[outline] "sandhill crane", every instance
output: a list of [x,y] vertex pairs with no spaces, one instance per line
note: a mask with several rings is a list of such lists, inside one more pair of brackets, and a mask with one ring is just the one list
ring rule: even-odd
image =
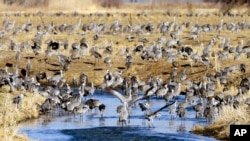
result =
[[69,46],[69,44],[68,40],[65,40],[63,44],[64,49],[67,50]]
[[119,99],[121,103],[123,103],[120,113],[119,120],[120,121],[121,121],[123,125],[124,122],[126,126],[126,121],[129,115],[130,108],[133,104],[139,100],[143,99],[146,97],[144,96],[140,96],[134,99],[132,97],[131,92],[129,92],[127,97],[122,95],[122,94],[115,90],[107,88],[106,91],[112,94]]
[[131,42],[135,40],[135,37],[131,35],[127,35],[129,36],[126,36],[126,39],[129,41],[127,42]]
[[81,48],[80,47],[80,43],[78,42],[76,42],[71,45],[73,50]]
[[104,63],[110,68],[112,65],[112,61],[110,57],[106,57],[105,59],[104,57]]
[[144,48],[144,45],[142,44],[138,45],[136,45],[136,46],[133,50],[134,55],[136,52],[142,52]]
[[185,98],[185,101],[181,102],[178,104],[178,108],[186,108],[188,105],[187,98]]
[[53,86],[47,86],[45,89],[46,92],[51,96],[59,96],[60,92],[60,90],[52,85]]
[[26,33],[30,33],[30,32],[32,29],[33,25],[30,20],[30,18],[26,19],[28,20],[26,24],[24,24],[24,31],[26,31]]
[[104,81],[105,85],[104,83],[105,87],[108,87],[112,85],[114,81],[114,77],[108,69],[107,72],[104,76]]
[[78,81],[75,76],[73,76],[72,83],[73,86],[76,87],[78,86]]
[[25,95],[21,94],[17,96],[12,99],[13,101],[13,103],[15,103],[17,108],[19,108],[23,101],[24,96]]
[[103,117],[103,113],[106,108],[107,107],[103,104],[100,104],[102,105],[98,105],[100,106],[98,107],[101,114],[101,117]]
[[[73,112],[75,108],[80,106],[81,104],[81,100],[80,102],[81,97],[80,95],[80,98],[77,98],[73,100],[66,102],[66,103],[65,107],[61,107],[63,108],[67,111],[69,112]],[[78,99],[80,100],[75,100]]]
[[99,38],[99,33],[97,33],[93,36],[93,40],[98,40]]
[[126,63],[125,64],[128,70],[130,68],[133,61],[133,57],[129,55],[126,57]]
[[170,73],[170,77],[171,81],[175,82],[178,74],[177,68],[176,67],[172,68],[172,69]]
[[69,32],[68,33],[68,34],[72,34],[78,30],[81,24],[81,19],[79,19],[77,24],[73,25],[68,25],[64,27],[64,30]]
[[164,97],[164,99],[168,102],[173,99],[174,95],[174,89],[169,89],[171,90],[168,90]]
[[187,99],[186,97],[184,102],[180,102],[178,105],[177,115],[182,119],[185,118],[186,112],[186,108],[188,105]]
[[80,41],[80,47],[81,51],[80,51],[82,55],[86,53],[89,48],[88,42],[89,41],[85,39],[87,38],[82,38]]
[[177,101],[175,101],[173,105],[170,106],[169,113],[171,116],[171,118],[174,118],[175,116],[176,111],[177,107]]
[[82,72],[79,77],[79,82],[80,84],[84,83],[87,84],[88,82],[88,76],[84,73]]
[[90,95],[88,96],[93,97],[93,95],[95,91],[94,83],[92,80],[91,85],[92,86],[85,86],[85,87],[86,94],[84,95]]
[[180,79],[178,80],[182,81],[186,80],[187,76],[186,72],[186,68],[183,68],[182,72],[181,72],[179,77]]
[[47,64],[49,61],[50,56],[51,57],[53,53],[51,49],[49,48],[45,50],[45,59],[44,59]]
[[11,21],[9,21],[4,28],[5,28],[5,31],[9,32],[11,30],[15,27],[15,21],[9,22]]
[[59,82],[63,77],[63,72],[61,69],[59,72],[55,73],[52,77],[48,79],[52,86],[55,87],[57,86]]
[[73,91],[68,83],[66,83],[66,93],[69,94],[72,92],[73,92]]
[[88,100],[84,103],[88,105],[90,110],[98,108],[101,114],[102,117],[103,115],[103,113],[106,107],[103,103],[100,102],[100,100],[91,98],[91,99]]
[[53,50],[59,50],[61,42],[60,41],[58,42],[54,41],[50,39],[50,40],[46,42],[48,46],[48,48],[51,48]]
[[122,25],[119,23],[121,22],[117,20],[110,26],[110,31],[114,32],[112,33],[119,32],[122,28],[121,29]]
[[9,83],[10,88],[9,92],[12,93],[15,89],[14,85],[11,83],[13,82],[11,82],[9,77],[6,78],[8,85]]
[[53,99],[49,98],[47,98],[40,106],[39,104],[37,105],[40,110],[40,112],[44,114],[47,113],[52,110],[55,105],[55,103]]
[[[86,94],[85,89],[86,84],[84,83],[83,82],[79,88],[78,87],[79,93],[81,96],[85,96],[85,92]],[[86,96],[85,99],[86,101]]]
[[4,19],[2,23],[3,27],[6,27],[10,20],[10,16],[8,15],[6,19]]
[[17,51],[15,57],[16,63],[17,65],[20,61],[21,57],[21,52],[19,51]]
[[[97,60],[98,65],[99,63],[99,59],[103,58],[102,57],[102,56],[98,51],[97,47],[96,46],[94,47],[90,50],[91,55],[95,57],[95,60],[96,58]],[[96,66],[96,60],[95,61],[94,65],[95,64]]]
[[141,38],[140,39],[139,37],[138,42],[147,43],[149,42],[148,39],[149,38],[143,37]]
[[117,112],[119,115],[119,120],[118,121],[123,125],[121,126],[126,126],[127,122],[126,122],[129,116],[129,114],[128,107],[125,105],[121,105],[117,107]]
[[64,55],[58,53],[57,57],[60,64],[63,68],[63,70],[67,71],[69,69],[71,61],[69,58]]
[[82,104],[78,105],[80,106],[75,106],[73,109],[73,113],[78,114],[80,114],[80,120],[82,118],[84,113],[85,113],[89,110],[89,106]]
[[66,25],[65,23],[64,23],[60,25],[59,24],[58,29],[60,32],[64,32]]
[[160,117],[161,115],[159,112],[164,109],[172,105],[173,103],[174,105],[173,101],[172,103],[168,103],[166,104],[162,107],[152,113],[151,113],[148,115],[146,115],[146,119],[150,122],[148,122],[148,127],[150,128],[154,128],[155,127],[153,123],[153,121],[156,117]]
[[141,108],[141,111],[145,113],[145,115],[151,114],[150,113],[151,111],[150,106],[148,102],[143,102],[145,103],[139,103],[139,107]]
[[184,119],[186,115],[186,108],[180,107],[177,112],[177,115],[182,119]]
[[30,61],[30,56],[28,59],[27,66],[26,66],[28,74],[30,74],[30,73],[32,69],[32,65]]
[[202,100],[192,108],[195,110],[196,114],[196,118],[201,117],[203,117],[203,113],[204,107]]
[[53,30],[54,29],[54,25],[53,20],[51,23],[45,26],[46,33],[45,31],[46,34],[50,34]]
[[156,95],[157,97],[161,97],[161,98],[165,96],[167,94],[168,90],[168,85],[167,84],[165,85],[161,88],[156,91]]
[[80,49],[74,49],[72,50],[71,51],[71,58],[72,60],[76,59],[80,59]]
[[15,70],[14,74],[13,72],[14,76],[15,77],[19,77],[19,72],[18,68],[19,70],[18,65],[16,65]]
[[145,96],[147,96],[149,99],[154,93],[155,95],[156,90],[157,92],[157,88],[158,88],[156,83],[152,83],[154,84],[146,91]]
[[37,82],[41,82],[39,81],[48,77],[47,76],[45,72],[40,72],[36,74],[36,78]]
[[205,118],[206,118],[208,122],[211,122],[217,115],[218,117],[218,111],[219,113],[218,108],[218,107],[211,105],[206,105],[208,106],[204,109],[204,113],[203,113]]

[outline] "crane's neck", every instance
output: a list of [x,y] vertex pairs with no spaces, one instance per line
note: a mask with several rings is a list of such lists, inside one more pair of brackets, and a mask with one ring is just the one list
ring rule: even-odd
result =
[[128,108],[128,103],[126,102],[124,102],[124,108],[127,113],[129,106]]

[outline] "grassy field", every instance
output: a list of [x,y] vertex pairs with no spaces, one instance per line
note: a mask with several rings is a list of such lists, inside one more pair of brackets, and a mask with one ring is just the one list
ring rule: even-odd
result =
[[[148,46],[163,35],[159,33],[152,33],[145,35],[136,36],[134,42],[127,41],[126,38],[129,34],[125,33],[113,35],[107,34],[100,35],[99,40],[95,41],[93,40],[94,32],[87,31],[86,35],[80,36],[77,34],[68,35],[68,33],[61,33],[56,35],[46,36],[43,38],[42,51],[44,51],[48,46],[43,42],[52,37],[54,40],[63,42],[67,39],[70,45],[76,42],[79,42],[81,38],[85,37],[88,41],[90,47],[96,46],[100,47],[109,45],[110,40],[115,44],[113,45],[114,53],[111,57],[113,61],[113,65],[110,69],[114,72],[119,67],[125,67],[125,59],[120,59],[116,53],[122,48],[129,48],[132,50],[135,46],[139,44],[138,39],[142,37],[147,37],[150,42],[144,45]],[[136,13],[128,14],[126,17],[119,13],[112,13],[112,17],[104,13],[103,16],[99,16],[86,14],[81,14],[78,16],[73,16],[70,14],[66,17],[44,16],[42,18],[46,26],[53,21],[55,25],[59,25],[63,23],[70,24],[76,24],[80,18],[83,22],[83,23],[88,25],[93,22],[100,24],[104,23],[107,24],[111,24],[117,20],[118,20],[124,25],[128,25],[131,18],[133,25],[137,25],[145,23],[152,23],[156,27],[162,21],[173,21],[174,16],[165,16],[164,12],[151,12],[146,16],[140,16]],[[72,60],[70,71],[65,72],[65,76],[70,80],[75,76],[79,76],[80,72],[85,72],[96,85],[102,83],[103,76],[108,68],[102,61],[96,66],[88,64],[95,61],[94,57],[87,55],[78,60]],[[167,70],[171,67],[171,63],[167,62],[162,59],[149,63],[140,59],[140,55],[139,54],[135,56],[135,62],[131,69],[124,71],[125,75],[129,74],[134,75],[138,75],[141,71],[145,71],[143,76],[139,75],[139,77],[143,80],[147,79],[152,73],[166,79],[169,75],[164,75]],[[31,50],[22,53],[22,57],[19,66],[20,69],[26,67],[27,59],[28,55],[36,58],[31,60],[31,62],[34,66],[33,74],[37,74],[38,70],[45,71],[51,76],[54,72],[48,70],[59,70],[62,68],[46,64],[44,60],[45,56],[43,52],[37,56],[35,56]],[[1,56],[8,55],[0,63],[2,69],[7,62],[14,64],[16,64],[14,57],[17,51],[9,51],[8,49],[10,42],[10,36],[4,36],[0,41],[2,43],[1,47],[2,51],[0,52]],[[176,20],[180,23],[188,21],[192,23],[198,22],[200,24],[204,24],[213,21],[211,24],[219,24],[222,18],[218,16],[204,17],[188,17],[184,15],[180,17],[176,16]],[[230,34],[231,44],[237,47],[239,40],[243,39],[246,43],[249,32],[248,30],[232,34],[228,31],[224,31],[219,35],[226,36]],[[201,51],[200,43],[199,42],[187,39],[189,36],[189,31],[187,30],[180,35],[183,40],[183,44],[192,46],[195,52],[197,51]],[[31,40],[36,32],[34,27],[30,34],[22,33],[12,36],[17,45],[24,41],[28,41],[32,44]],[[206,34],[201,34],[200,41],[206,44],[213,38],[219,34],[211,32]],[[241,62],[248,63],[243,60],[236,60],[231,59],[223,62],[218,62],[221,68],[234,64],[237,64]],[[30,15],[30,19],[34,26],[41,25],[43,24],[39,16]],[[20,25],[26,22],[29,18],[21,16],[19,17],[11,17],[11,20],[16,20],[16,25]],[[241,22],[243,18],[248,18],[247,16],[245,17],[223,17],[223,19],[229,23],[233,21],[237,21]],[[200,76],[202,74],[196,73],[191,73],[191,69],[188,69],[189,73],[189,78],[193,79]],[[200,72],[204,71],[206,72],[211,71],[202,66],[194,69],[194,71]],[[65,55],[69,55],[71,48],[70,46],[68,50],[61,49],[60,52]],[[57,62],[56,52],[49,60],[50,63]],[[181,64],[185,64],[189,63],[189,60],[183,60],[183,57],[178,59],[182,59]],[[3,21],[6,17],[1,15],[0,20]],[[170,36],[166,34],[165,38],[170,38]],[[14,71],[15,67],[14,67],[9,70]],[[103,58],[109,55],[103,55]],[[210,68],[214,71],[215,71],[215,68]],[[220,44],[218,40],[217,45]]]
[[[70,45],[84,37],[87,39],[90,47],[97,46],[97,47],[109,45],[110,41],[113,41],[113,53],[110,57],[112,58],[113,64],[111,68],[107,67],[101,59],[97,65],[93,65],[95,58],[88,53],[77,60],[72,60],[70,69],[63,74],[67,79],[67,83],[71,84],[71,81],[74,76],[78,77],[82,71],[89,76],[90,80],[97,86],[103,82],[103,77],[107,69],[115,71],[125,67],[125,58],[119,56],[118,52],[122,48],[128,48],[133,49],[135,45],[139,44],[138,39],[142,37],[147,37],[150,41],[144,45],[147,46],[151,44],[163,35],[158,32],[154,32],[141,35],[135,37],[135,41],[131,42],[125,40],[129,33],[101,34],[97,41],[93,40],[94,32],[87,31],[84,35],[79,35],[80,30],[73,34],[69,35],[65,33],[44,36],[42,43],[42,52],[36,57],[30,49],[22,53],[20,63],[15,62],[15,57],[16,51],[9,51],[10,37],[18,44],[24,41],[31,41],[35,34],[37,25],[47,25],[53,22],[56,26],[63,23],[70,24],[76,24],[80,18],[83,24],[89,24],[94,22],[97,24],[112,24],[117,20],[121,22],[124,26],[132,23],[132,25],[140,25],[146,23],[151,23],[156,28],[161,21],[173,21],[175,17],[179,24],[189,21],[192,25],[197,22],[199,25],[208,24],[219,24],[222,18],[227,23],[236,22],[240,22],[244,19],[249,22],[249,17],[246,13],[241,17],[216,16],[214,13],[219,13],[218,5],[213,8],[208,4],[193,4],[193,7],[188,8],[186,4],[179,5],[179,7],[173,9],[171,4],[167,5],[137,4],[138,5],[125,4],[119,11],[115,8],[106,9],[96,5],[92,5],[92,1],[86,1],[81,4],[78,0],[70,1],[72,2],[60,0],[60,6],[53,0],[47,8],[29,8],[24,10],[22,7],[16,6],[7,7],[0,4],[1,10],[0,22],[7,18],[4,14],[21,13],[21,16],[10,16],[10,20],[15,21],[16,28],[29,20],[33,23],[33,28],[29,34],[23,33],[11,36],[12,32],[7,32],[5,36],[0,39],[1,48],[0,53],[0,69],[4,69],[7,62],[19,66],[19,70],[26,67],[27,59],[28,55],[34,57],[31,61],[33,68],[31,75],[35,75],[38,71],[46,72],[48,76],[52,76],[55,71],[61,70],[61,67],[52,64],[58,64],[56,53],[48,60],[49,64],[44,62],[45,56],[43,52],[48,46],[43,42],[52,37],[54,40],[63,41],[68,40]],[[12,97],[22,92],[15,91],[13,94],[8,94],[8,86],[0,89],[0,103],[1,109],[0,136],[5,140],[29,140],[24,136],[20,137],[15,135],[19,122],[33,118],[37,118],[39,115],[35,106],[35,101],[40,103],[44,100],[37,94],[32,94],[25,92],[25,100],[23,106],[19,109],[14,107],[11,101]],[[217,120],[212,124],[205,128],[197,126],[193,132],[206,135],[212,135],[219,139],[228,139],[229,135],[229,125],[239,123],[250,123],[249,114],[247,114],[245,105],[236,110],[231,107],[225,107]],[[232,55],[229,60],[222,61],[218,61],[216,57],[211,58],[213,67],[208,68],[199,63],[195,65],[199,67],[188,67],[187,72],[189,80],[197,81],[204,77],[207,73],[214,73],[218,70],[234,64],[244,63],[247,69],[245,73],[235,72],[229,76],[229,86],[236,95],[236,87],[239,83],[242,76],[248,76],[250,73],[249,67],[250,63],[245,56],[238,60],[234,60]],[[168,81],[171,68],[171,63],[164,60],[166,59],[160,59],[156,61],[144,61],[140,59],[140,55],[133,55],[134,59],[132,67],[127,70],[123,70],[124,77],[131,75],[138,76],[140,80],[146,81],[151,75],[161,77],[166,82]],[[233,46],[237,46],[243,38],[245,45],[249,40],[250,29],[232,33],[228,31],[222,31],[221,33],[215,32],[202,33],[199,38],[200,42],[206,44],[213,38],[218,36],[229,37]],[[200,43],[189,39],[189,29],[184,29],[183,33],[179,36],[183,39],[183,45],[191,45],[195,52],[201,51]],[[177,61],[180,63],[178,70],[180,72],[185,64],[189,64],[190,60],[179,57]],[[211,14],[208,17],[204,16],[195,16],[189,17],[185,14],[191,11],[195,13]],[[60,48],[60,52],[65,55],[69,55],[71,47],[66,50]],[[242,13],[248,10],[234,9],[234,12]],[[41,18],[35,14],[40,11],[45,14]],[[224,87],[218,84],[217,91],[221,91]],[[60,12],[65,13],[65,16],[54,16]],[[16,67],[11,67],[8,71],[13,72]],[[219,51],[219,48],[213,48],[213,52]],[[171,17],[165,14],[170,11]],[[168,34],[164,38],[171,38]],[[219,39],[215,46],[219,46]],[[27,18],[24,14],[30,14]],[[28,108],[28,112],[23,110]],[[238,114],[233,113],[238,112]]]
[[[6,141],[13,141],[11,140],[18,141],[22,141],[29,140],[26,135],[17,135],[18,127],[18,123],[25,121],[29,119],[38,118],[39,116],[39,112],[36,106],[36,103],[41,104],[44,100],[44,98],[37,93],[32,93],[24,91],[14,91],[14,92],[10,94],[9,91],[9,86],[5,86],[1,88],[0,93],[0,120],[0,136],[1,140]],[[21,106],[17,108],[16,104],[12,104],[12,98],[20,94],[21,93],[25,94],[24,95],[24,100]]]

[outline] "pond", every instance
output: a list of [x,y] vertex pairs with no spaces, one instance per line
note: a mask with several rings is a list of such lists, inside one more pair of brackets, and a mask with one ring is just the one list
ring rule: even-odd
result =
[[[217,140],[211,137],[206,137],[190,133],[190,131],[194,126],[195,124],[206,125],[207,123],[205,119],[195,119],[195,112],[192,107],[188,107],[186,117],[184,120],[178,117],[172,118],[171,117],[168,112],[169,109],[167,108],[161,111],[161,117],[154,120],[154,124],[155,128],[149,128],[148,123],[143,112],[141,110],[138,105],[138,103],[143,101],[137,102],[137,107],[133,107],[131,111],[131,115],[127,126],[121,126],[118,121],[118,115],[116,112],[116,107],[122,104],[117,98],[110,94],[103,92],[98,91],[94,94],[94,98],[99,99],[102,103],[106,105],[106,109],[104,113],[103,117],[101,117],[99,111],[90,111],[82,117],[79,115],[74,115],[63,112],[59,110],[54,110],[52,116],[46,115],[41,116],[39,119],[30,120],[21,124],[20,127],[19,133],[27,134],[28,137],[33,140],[46,141],[70,141],[79,140],[83,141],[102,140],[127,140],[147,140],[151,141],[158,140],[173,140],[202,141],[200,140],[208,141],[212,141]],[[164,99],[157,98],[153,98],[150,102],[151,107],[153,112],[166,104]],[[177,97],[177,101],[184,101],[184,96]]]

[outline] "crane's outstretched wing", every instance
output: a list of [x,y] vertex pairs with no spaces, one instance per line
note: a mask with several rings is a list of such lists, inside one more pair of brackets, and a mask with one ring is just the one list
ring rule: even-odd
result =
[[144,99],[145,99],[149,96],[142,95],[144,96],[139,96],[134,99],[133,99],[129,102],[129,106],[132,105],[138,101]]
[[153,114],[155,114],[164,109],[174,104],[174,102],[170,102],[172,103],[168,103],[162,107],[152,113]]
[[107,92],[109,92],[118,98],[121,102],[122,103],[123,103],[127,102],[126,98],[120,93],[118,91],[111,89],[106,89]]

